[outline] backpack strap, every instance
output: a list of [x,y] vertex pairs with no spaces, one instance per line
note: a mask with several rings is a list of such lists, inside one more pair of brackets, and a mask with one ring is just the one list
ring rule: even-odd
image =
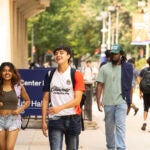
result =
[[56,68],[52,68],[54,69],[48,71],[49,83],[50,84],[54,73],[56,70]]
[[14,89],[18,98],[20,97],[21,91],[21,86],[17,84],[15,84],[14,87]]
[[18,108],[21,104],[20,105],[21,101],[20,99],[21,91],[21,86],[17,84],[15,84],[14,87],[14,89],[18,99],[18,102],[17,106]]
[[[74,77],[75,75],[76,69],[72,68],[71,69],[71,79],[73,86],[74,89],[75,85],[75,81]],[[50,84],[54,73],[56,70],[56,68],[52,68],[54,69],[48,71],[49,82]]]
[[[76,69],[72,68],[71,69],[71,78],[73,86],[73,90],[75,87],[75,75]],[[80,103],[80,107],[82,110],[82,107],[85,103],[86,95],[84,94],[82,94],[82,98]],[[84,131],[84,123],[83,110],[81,113],[81,123],[82,131]]]
[[146,67],[148,68],[145,68],[145,72],[144,73],[147,71],[150,71],[150,67]]
[[75,80],[74,76],[75,76],[76,69],[72,68],[71,69],[71,77],[73,88],[74,90],[75,86]]

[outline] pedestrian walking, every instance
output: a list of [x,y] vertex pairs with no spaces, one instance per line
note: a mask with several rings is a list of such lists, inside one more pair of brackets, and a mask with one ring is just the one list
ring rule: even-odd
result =
[[142,90],[142,88],[140,85],[140,96],[141,100],[143,98],[144,113],[143,116],[144,121],[142,126],[141,129],[142,130],[144,130],[145,132],[147,125],[147,119],[150,106],[150,90],[149,88],[150,82],[149,78],[150,80],[150,57],[147,59],[147,63],[149,66],[141,70],[139,75],[140,77],[141,82],[142,80],[146,79],[145,81],[145,85],[144,89],[146,90]]
[[139,73],[137,69],[135,67],[135,60],[136,59],[132,58],[128,60],[129,64],[130,62],[133,67],[133,78],[132,82],[131,97],[131,104],[127,111],[127,116],[129,113],[131,108],[134,109],[134,115],[136,115],[139,110],[139,109],[133,102],[133,95],[136,88],[136,83],[140,84],[139,83],[140,81],[139,77]]
[[[97,90],[96,92],[97,102],[99,110],[101,110],[102,106],[104,108],[105,118],[105,123],[106,145],[108,150],[125,150],[126,148],[125,137],[126,129],[125,131],[126,126],[125,121],[126,123],[126,116],[127,108],[130,104],[130,93],[133,75],[133,69],[131,65],[132,64],[126,63],[126,58],[122,47],[120,44],[116,44],[111,47],[111,61],[101,67],[100,68],[97,79]],[[102,100],[101,102],[101,98],[102,96]]]
[[109,49],[108,48],[105,52],[106,58],[106,60],[100,64],[100,67],[107,63],[107,62],[111,62],[110,61],[111,54]]
[[[78,149],[79,141],[79,135],[81,131],[81,112],[80,103],[82,96],[83,93],[85,89],[83,76],[81,72],[76,70],[74,77],[75,83],[74,88],[72,83],[71,74],[71,68],[69,63],[72,56],[72,53],[70,48],[65,46],[60,46],[54,50],[54,58],[58,66],[55,71],[51,80],[50,82],[50,80],[49,73],[46,74],[44,81],[43,93],[42,106],[42,130],[44,135],[47,136],[47,128],[48,130],[48,135],[49,139],[50,147],[51,150],[62,150],[63,136],[64,134],[65,136],[66,150],[76,150]],[[46,120],[48,114],[48,126]]]
[[82,70],[84,76],[84,80],[87,81],[92,81],[93,79],[93,69],[92,64],[90,60],[87,60],[85,65]]
[[[19,74],[17,70],[13,64],[9,62],[5,62],[1,64],[0,69],[0,150],[14,150],[15,145],[18,135],[18,133],[21,127],[21,118],[20,113],[26,109],[30,104],[30,100],[28,95],[24,87],[20,82],[20,78]],[[17,86],[20,90],[20,95],[24,101],[23,105],[19,105],[18,103],[19,103],[17,92],[16,93],[15,89]]]

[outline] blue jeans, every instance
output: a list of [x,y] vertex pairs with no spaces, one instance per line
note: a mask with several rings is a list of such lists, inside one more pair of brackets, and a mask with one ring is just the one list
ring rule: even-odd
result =
[[12,131],[18,129],[22,128],[21,127],[21,116],[19,115],[3,115],[5,116],[1,115],[0,116],[0,130],[1,132],[4,128],[5,129],[9,131]]
[[54,117],[50,119],[49,118],[48,127],[49,141],[50,145],[50,149],[53,150],[62,150],[63,136],[64,134],[65,136],[66,150],[78,150],[79,140],[79,135],[81,131],[81,120],[80,116],[74,116],[68,117],[66,116],[60,117],[56,116],[58,117]]
[[106,136],[107,148],[110,149],[115,150],[113,149],[117,148],[117,150],[124,150],[126,149],[125,138],[125,130],[126,124],[125,126],[126,120],[127,105],[125,102],[117,105],[106,105],[104,106],[105,118],[105,128]]

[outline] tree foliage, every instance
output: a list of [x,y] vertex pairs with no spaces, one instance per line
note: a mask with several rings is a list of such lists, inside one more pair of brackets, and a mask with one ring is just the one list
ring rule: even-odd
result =
[[[39,55],[43,54],[49,49],[53,49],[62,44],[69,45],[72,49],[74,53],[75,57],[79,58],[87,53],[94,54],[95,49],[100,48],[102,37],[101,31],[102,25],[102,21],[96,21],[96,16],[100,16],[99,15],[101,11],[108,11],[108,6],[112,5],[119,7],[119,42],[123,45],[125,50],[130,53],[136,47],[130,46],[131,40],[132,17],[132,13],[136,11],[137,4],[137,0],[80,0],[51,0],[50,8],[49,6],[46,11],[34,17],[29,19],[28,24],[29,45],[31,44],[31,40],[32,28],[34,32],[34,43],[38,51]],[[114,22],[112,21],[113,25],[112,26],[115,30],[115,13],[111,15],[114,17]]]

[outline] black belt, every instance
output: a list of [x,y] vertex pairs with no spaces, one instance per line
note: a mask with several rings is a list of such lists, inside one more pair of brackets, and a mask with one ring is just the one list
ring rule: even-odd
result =
[[59,116],[62,118],[67,119],[68,118],[79,117],[81,115],[68,115],[66,116]]

